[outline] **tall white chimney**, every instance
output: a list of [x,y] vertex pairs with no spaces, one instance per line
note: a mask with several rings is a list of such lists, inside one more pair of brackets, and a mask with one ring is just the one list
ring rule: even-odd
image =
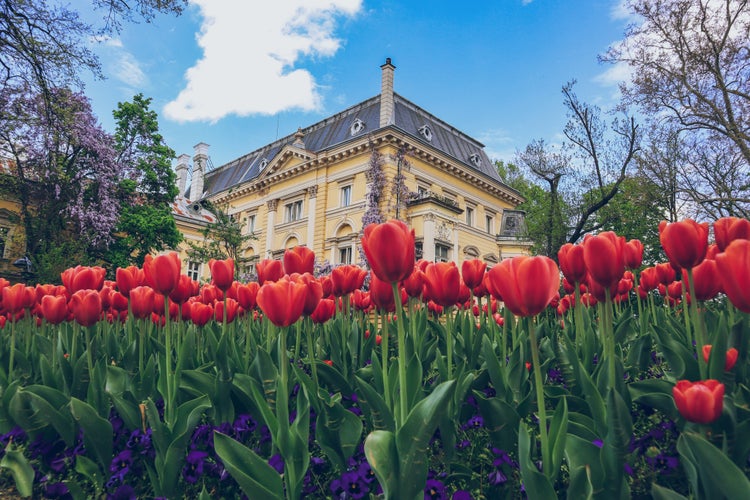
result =
[[201,142],[194,146],[194,151],[192,175],[190,194],[191,201],[197,201],[201,199],[203,194],[205,172],[208,159],[208,151],[209,145],[205,143]]
[[395,66],[391,62],[391,58],[386,58],[385,64],[381,66],[382,73],[381,80],[380,113],[380,119],[379,126],[382,127],[394,123],[394,95],[393,86]]
[[176,183],[178,187],[178,196],[184,196],[185,192],[188,172],[189,167],[190,157],[188,154],[180,154],[177,159],[177,164],[175,169],[176,173]]

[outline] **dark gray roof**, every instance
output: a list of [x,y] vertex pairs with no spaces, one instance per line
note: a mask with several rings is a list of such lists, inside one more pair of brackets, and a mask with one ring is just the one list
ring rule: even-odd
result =
[[[391,125],[412,136],[418,141],[431,146],[454,159],[466,168],[479,173],[497,182],[502,183],[492,162],[484,151],[483,144],[468,136],[397,94],[394,94],[394,121]],[[380,94],[360,103],[302,130],[305,149],[316,153],[341,143],[358,138],[380,128]],[[206,196],[216,194],[244,182],[250,181],[260,174],[265,163],[271,161],[285,145],[294,143],[295,134],[291,134],[213,170],[206,174],[204,187]],[[352,135],[352,126],[357,119],[364,125],[357,134]],[[430,128],[429,139],[419,130],[425,126]]]

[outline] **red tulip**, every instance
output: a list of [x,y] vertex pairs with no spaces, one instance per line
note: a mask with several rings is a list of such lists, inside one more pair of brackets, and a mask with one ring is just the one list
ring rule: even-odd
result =
[[704,260],[708,247],[708,223],[699,224],[690,218],[679,222],[669,223],[663,221],[659,224],[660,242],[670,262],[675,266],[682,268],[692,268]]
[[[130,290],[130,303],[131,311],[134,317],[140,319],[148,318],[153,311],[154,307],[155,293],[151,287],[145,286],[139,286]],[[163,301],[161,307],[161,311],[163,311]]]
[[168,296],[179,284],[181,269],[181,264],[177,252],[170,252],[170,253],[157,256],[146,255],[143,266],[146,282],[150,286],[158,293]]
[[750,269],[750,240],[735,240],[728,245],[724,252],[717,255],[716,260],[718,271],[721,277],[723,291],[734,305],[743,312],[750,313]]
[[637,269],[641,266],[643,257],[644,247],[640,240],[636,239],[631,239],[625,244],[624,251],[624,257],[625,267],[628,269]]
[[260,285],[256,282],[251,282],[243,285],[242,284],[237,287],[237,300],[242,308],[247,311],[253,309],[256,305],[256,301],[257,293],[260,287]]
[[357,310],[365,312],[369,311],[373,305],[370,292],[365,291],[358,289],[353,291],[350,295],[350,304]]
[[680,380],[673,388],[673,395],[676,407],[682,416],[688,421],[703,424],[708,424],[716,420],[721,416],[723,405],[723,400],[725,388],[723,384],[713,379],[708,380],[693,382],[686,380]]
[[209,284],[205,284],[200,290],[199,296],[200,296],[202,302],[206,304],[213,304],[214,302],[223,300],[223,293],[215,285]]
[[96,290],[88,289],[76,291],[71,297],[69,306],[73,314],[73,318],[82,326],[91,326],[97,323],[100,319],[102,315],[102,304],[100,295]]
[[315,310],[310,316],[313,322],[317,324],[321,324],[327,321],[332,318],[335,312],[335,301],[331,299],[322,299],[318,304]]
[[68,315],[68,311],[67,300],[65,296],[57,296],[47,295],[41,298],[41,311],[44,318],[50,324],[56,325],[66,320]]
[[645,269],[641,271],[639,281],[639,286],[646,291],[650,291],[656,289],[659,283],[659,277],[655,267],[651,267]]
[[605,288],[610,288],[617,285],[624,273],[625,269],[624,254],[625,238],[617,235],[613,232],[607,231],[594,236],[587,235],[583,242],[584,258],[589,277]]
[[[695,291],[696,299],[703,301],[709,300],[715,298],[722,290],[722,281],[715,260],[706,259],[700,264],[694,267],[692,271],[693,277],[693,283]],[[687,284],[687,273],[683,270],[682,274],[684,282]]]
[[135,266],[130,266],[126,268],[118,268],[116,271],[116,282],[118,291],[127,297],[132,289],[145,284],[145,275],[143,270]]
[[277,281],[283,277],[285,273],[282,262],[278,260],[270,259],[264,259],[256,264],[256,270],[258,278],[258,284],[263,285],[266,281],[273,282]]
[[235,299],[228,298],[223,301],[216,301],[214,308],[214,314],[216,322],[223,322],[224,312],[224,305],[226,302],[227,319],[227,323],[233,322],[236,317],[239,308],[239,304]]
[[667,285],[676,279],[676,271],[674,267],[669,263],[660,263],[655,265],[655,268],[659,283]]
[[406,291],[407,295],[414,298],[421,298],[424,288],[424,272],[415,266],[413,272],[406,279],[402,281],[402,285]]
[[374,274],[372,274],[370,280],[370,299],[379,311],[393,312],[395,309],[394,295],[391,283],[381,280]]
[[111,297],[111,308],[115,311],[123,311],[127,312],[128,308],[129,302],[128,298],[119,292],[114,292]]
[[414,230],[409,228],[406,224],[398,220],[390,220],[380,224],[370,224],[365,228],[361,241],[362,247],[373,273],[380,279],[389,283],[398,282],[407,278],[412,273],[415,263],[415,235]]
[[463,281],[466,285],[468,287],[472,289],[480,285],[481,285],[487,265],[486,263],[478,259],[471,259],[463,262],[461,268],[461,274]]
[[356,265],[343,265],[333,269],[330,276],[332,281],[332,294],[338,297],[345,296],[362,287],[368,272]]
[[723,252],[731,242],[737,239],[741,239],[750,240],[750,220],[742,218],[732,217],[725,217],[719,219],[714,222],[714,235],[719,251]]
[[283,267],[286,273],[289,274],[297,273],[301,275],[306,273],[314,274],[315,252],[306,246],[296,246],[285,251],[283,258]]
[[212,279],[212,283],[225,293],[230,288],[234,280],[234,260],[230,258],[222,260],[210,259],[209,264]]
[[558,259],[561,271],[567,280],[571,283],[580,283],[584,281],[587,273],[586,265],[583,254],[583,246],[570,243],[566,243],[558,250]]
[[316,278],[311,273],[306,273],[302,275],[294,275],[298,278],[295,280],[305,285],[307,293],[306,292],[305,303],[303,309],[303,315],[309,316],[315,310],[323,295],[323,291],[322,286]]
[[307,292],[306,285],[285,279],[274,282],[266,282],[260,288],[257,295],[257,303],[264,314],[271,322],[277,326],[282,327],[288,326],[296,322],[300,317],[304,308]]
[[169,298],[177,304],[184,304],[190,297],[198,295],[200,287],[198,283],[187,275],[182,273],[179,277],[177,286],[174,289],[169,295]]
[[89,289],[98,291],[103,287],[106,270],[100,266],[91,267],[78,265],[74,268],[69,268],[61,273],[61,277],[63,284],[71,295],[80,290]]
[[426,298],[444,307],[452,306],[456,304],[461,291],[460,287],[461,281],[459,271],[454,262],[437,262],[428,264],[425,271],[425,285],[424,294]]
[[[202,302],[192,302],[190,306],[190,318],[192,322],[198,326],[202,327],[212,318],[214,313],[213,308],[211,305],[200,303]],[[223,321],[223,314],[222,319]]]
[[35,288],[25,286],[23,283],[18,283],[14,285],[3,287],[1,292],[2,294],[2,305],[5,310],[13,315],[23,311],[27,308],[31,308],[36,302],[36,292]]
[[501,295],[506,307],[517,316],[533,316],[545,309],[558,293],[560,282],[560,273],[557,265],[553,260],[543,256],[532,257],[524,256],[519,256],[504,260],[488,272],[492,290],[496,290]]
[[[737,348],[729,348],[726,353],[724,367],[725,371],[730,371],[735,365],[739,354]],[[703,358],[706,363],[710,362],[709,361],[710,355],[712,348],[712,344],[705,344],[702,349]]]

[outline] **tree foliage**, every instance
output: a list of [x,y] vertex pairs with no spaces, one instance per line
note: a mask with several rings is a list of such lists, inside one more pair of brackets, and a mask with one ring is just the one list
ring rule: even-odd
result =
[[60,248],[64,243],[70,246],[71,254],[90,254],[96,250],[105,248],[112,242],[112,232],[118,220],[117,186],[119,174],[115,151],[110,136],[101,127],[92,112],[88,99],[81,94],[64,89],[52,89],[46,98],[38,94],[19,94],[7,87],[0,93],[0,147],[4,156],[12,159],[12,166],[6,174],[2,189],[6,197],[17,199],[20,206],[20,218],[25,230],[27,251],[39,270],[40,256]]
[[691,212],[704,217],[719,217],[723,215],[747,216],[750,211],[750,53],[748,46],[750,35],[750,4],[745,0],[628,0],[625,5],[638,20],[627,29],[624,41],[615,45],[601,58],[605,61],[624,64],[630,68],[631,81],[621,87],[625,104],[636,105],[654,120],[655,126],[667,130],[672,136],[672,151],[679,149],[678,182],[673,193],[683,196],[694,204]]
[[31,93],[40,93],[46,97],[49,90],[57,87],[80,86],[80,71],[91,71],[96,77],[102,77],[99,60],[89,47],[90,40],[120,29],[123,21],[134,21],[140,18],[149,21],[158,13],[181,13],[187,0],[137,0],[131,3],[118,0],[93,0],[93,7],[104,11],[104,26],[99,28],[83,22],[76,11],[72,10],[67,2],[49,0],[0,0],[0,67],[3,86],[11,86],[30,89]]
[[215,222],[208,223],[202,231],[203,240],[199,243],[188,242],[189,248],[187,252],[189,259],[198,262],[206,262],[211,259],[222,259],[233,258],[237,270],[246,260],[243,255],[248,241],[255,239],[253,234],[243,234],[241,221],[230,215],[227,211],[213,205],[207,200],[202,202],[207,210],[211,211],[216,218]]
[[542,185],[544,201],[540,204],[543,214],[539,214],[542,231],[534,239],[537,251],[554,258],[558,249],[566,242],[576,242],[589,232],[600,230],[607,223],[601,212],[620,191],[620,186],[634,168],[636,154],[639,149],[640,135],[638,126],[633,118],[627,116],[606,122],[599,108],[579,100],[573,91],[574,81],[563,86],[564,103],[568,110],[568,121],[564,129],[565,143],[558,147],[550,146],[542,140],[534,140],[522,151],[517,154],[517,163],[525,169]]
[[171,203],[179,192],[175,180],[176,176],[171,166],[171,161],[175,156],[174,151],[165,144],[159,130],[157,113],[149,108],[151,100],[138,93],[131,102],[120,103],[113,113],[116,123],[114,143],[120,174],[118,193],[120,212],[113,243],[103,257],[113,268],[119,266],[124,267],[131,264],[141,265],[146,254],[176,247],[182,239],[172,215]]

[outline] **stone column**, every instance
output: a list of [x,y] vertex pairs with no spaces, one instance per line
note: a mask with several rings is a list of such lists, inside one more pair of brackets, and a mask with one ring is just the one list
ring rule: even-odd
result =
[[306,244],[309,249],[314,250],[314,242],[316,219],[316,202],[318,187],[319,186],[315,185],[307,188],[308,200],[308,213],[307,236],[307,240]]
[[266,233],[267,234],[266,241],[265,249],[266,257],[269,258],[271,257],[273,249],[273,245],[275,225],[275,218],[278,206],[279,201],[278,199],[274,199],[267,202],[268,213]]
[[423,259],[431,262],[435,260],[435,216],[432,214],[428,214],[424,216],[424,222],[423,229],[424,233],[423,238]]
[[202,198],[204,190],[204,178],[208,160],[208,144],[202,142],[194,145],[194,153],[192,174],[190,196],[191,201],[198,201]]

